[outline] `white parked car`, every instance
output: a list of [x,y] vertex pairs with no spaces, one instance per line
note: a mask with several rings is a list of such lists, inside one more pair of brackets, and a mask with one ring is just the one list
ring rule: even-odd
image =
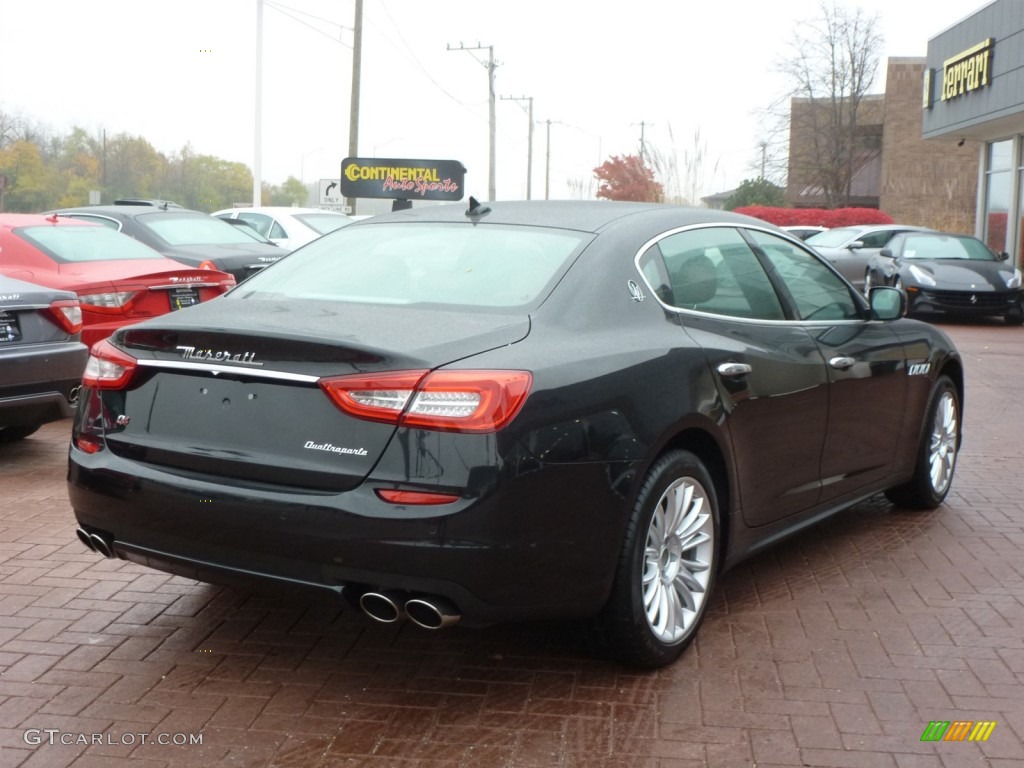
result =
[[293,250],[327,233],[352,223],[353,219],[341,213],[322,209],[276,206],[243,207],[221,210],[211,214],[217,217],[227,219],[238,219],[246,222],[262,235],[283,248]]

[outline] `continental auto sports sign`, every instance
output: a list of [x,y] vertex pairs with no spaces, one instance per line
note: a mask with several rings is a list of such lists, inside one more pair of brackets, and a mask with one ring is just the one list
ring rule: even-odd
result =
[[350,198],[416,199],[456,201],[463,198],[465,169],[460,162],[448,160],[425,160],[366,158],[347,158],[342,161],[340,187],[342,194]]

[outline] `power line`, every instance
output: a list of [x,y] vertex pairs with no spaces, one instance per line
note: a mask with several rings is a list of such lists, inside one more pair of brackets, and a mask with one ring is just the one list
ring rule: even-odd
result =
[[[313,25],[287,12],[287,6],[282,6],[278,4],[265,0],[267,5],[273,8],[283,15],[308,28],[351,50],[352,46],[347,44],[341,39],[340,35],[336,38],[330,35]],[[342,30],[348,30],[353,29],[327,20],[321,19],[323,21],[337,27]]]

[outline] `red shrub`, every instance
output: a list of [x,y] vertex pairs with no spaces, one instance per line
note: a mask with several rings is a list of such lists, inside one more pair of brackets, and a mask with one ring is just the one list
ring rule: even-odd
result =
[[818,209],[806,208],[782,208],[762,206],[747,206],[735,209],[735,212],[755,217],[779,226],[813,225],[831,228],[861,224],[886,224],[893,223],[893,219],[887,214],[877,209],[865,208]]

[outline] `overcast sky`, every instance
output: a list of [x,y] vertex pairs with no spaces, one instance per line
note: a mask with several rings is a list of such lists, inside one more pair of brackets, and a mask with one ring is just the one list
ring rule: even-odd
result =
[[[552,120],[550,150],[551,198],[572,197],[570,184],[592,184],[592,169],[612,155],[636,153],[642,128],[649,147],[667,156],[693,155],[697,134],[706,152],[701,194],[727,190],[755,174],[759,143],[765,132],[760,111],[787,88],[776,67],[799,25],[819,15],[820,0],[743,0],[700,2],[565,0],[365,0],[359,155],[459,160],[467,167],[466,190],[479,198],[487,197],[488,125],[487,51],[448,50],[462,46],[494,46],[498,97],[533,97],[534,121],[532,197],[544,197],[547,120]],[[256,0],[177,0],[165,3],[136,0],[48,0],[44,2],[0,0],[0,110],[18,113],[62,134],[76,124],[93,133],[141,135],[167,155],[190,143],[195,151],[253,165]],[[336,176],[348,146],[354,0],[264,0],[262,179],[277,184],[290,175],[309,181]],[[858,6],[878,19],[886,56],[925,56],[928,40],[988,3],[951,0],[863,0]],[[526,196],[528,120],[525,103],[505,98],[497,102],[497,198],[514,199]],[[875,90],[884,88],[884,59]]]

